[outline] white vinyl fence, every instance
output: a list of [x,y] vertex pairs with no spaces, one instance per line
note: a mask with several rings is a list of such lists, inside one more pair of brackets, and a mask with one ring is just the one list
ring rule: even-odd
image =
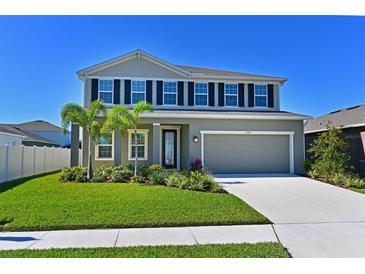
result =
[[0,183],[16,179],[58,170],[70,165],[70,149],[51,147],[27,146],[22,145],[18,146],[0,145]]

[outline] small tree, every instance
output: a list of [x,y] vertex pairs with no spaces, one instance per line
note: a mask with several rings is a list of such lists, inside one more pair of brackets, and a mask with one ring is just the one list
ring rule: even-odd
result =
[[331,177],[330,176],[336,173],[345,173],[348,166],[348,162],[350,158],[347,150],[349,145],[343,137],[341,128],[336,127],[329,123],[326,124],[327,131],[320,133],[318,137],[311,145],[311,148],[307,151],[312,154],[313,163],[311,167],[311,171],[313,175],[324,178],[327,180]]
[[137,127],[140,121],[141,114],[145,112],[151,112],[155,109],[151,105],[143,101],[141,101],[135,105],[132,109],[128,109],[127,107],[120,105],[113,107],[109,113],[103,127],[103,132],[108,133],[112,132],[114,130],[118,130],[122,132],[130,128],[133,130],[134,136],[134,145],[135,143],[134,151],[135,155],[134,166],[134,176],[138,175],[137,174],[138,166],[138,157],[137,134]]
[[91,103],[88,109],[85,109],[79,105],[75,103],[71,103],[64,105],[61,111],[62,127],[65,132],[71,123],[77,124],[81,127],[87,132],[89,136],[88,157],[88,167],[87,178],[90,179],[92,178],[92,161],[91,152],[92,142],[96,143],[101,135],[101,130],[102,124],[98,121],[97,117],[99,113],[105,114],[105,106],[102,101],[96,100]]

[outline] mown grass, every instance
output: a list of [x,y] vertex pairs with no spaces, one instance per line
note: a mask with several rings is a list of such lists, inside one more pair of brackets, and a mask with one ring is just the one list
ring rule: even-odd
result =
[[196,225],[252,224],[271,223],[268,219],[235,196],[224,193],[210,193],[196,192],[161,186],[129,184],[103,183],[58,183],[59,173],[17,181],[0,186],[0,230],[12,231],[93,228],[181,226]]
[[243,244],[225,244],[182,246],[159,246],[155,247],[149,246],[127,247],[119,248],[80,248],[58,249],[32,250],[14,250],[0,251],[0,258],[285,258],[289,257],[287,253],[280,243],[271,243]]

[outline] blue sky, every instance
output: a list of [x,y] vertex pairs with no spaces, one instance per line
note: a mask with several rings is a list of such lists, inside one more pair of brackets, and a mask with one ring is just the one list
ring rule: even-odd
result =
[[144,16],[111,16],[17,17],[0,16],[0,123],[14,123],[37,119],[43,119],[58,124],[60,123],[59,113],[62,105],[71,102],[82,102],[81,82],[75,74],[77,70],[135,49],[140,48],[172,63],[287,77],[290,79],[282,88],[281,109],[317,116],[331,111],[365,102],[365,17],[308,16],[304,17],[294,16],[215,16],[152,17]]

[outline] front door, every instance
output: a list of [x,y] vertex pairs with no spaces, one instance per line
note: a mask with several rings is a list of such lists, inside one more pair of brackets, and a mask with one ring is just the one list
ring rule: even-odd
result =
[[177,166],[177,130],[169,129],[164,129],[162,132],[162,163],[165,168],[176,168]]

